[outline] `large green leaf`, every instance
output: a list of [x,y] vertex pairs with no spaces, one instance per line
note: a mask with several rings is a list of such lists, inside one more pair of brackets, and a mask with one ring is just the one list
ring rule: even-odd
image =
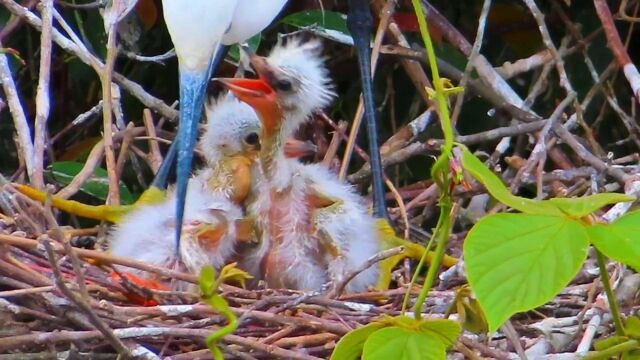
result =
[[492,196],[502,203],[512,208],[525,213],[549,215],[565,215],[557,207],[547,202],[529,199],[513,195],[505,186],[497,175],[489,169],[473,154],[465,147],[459,147],[462,151],[462,164],[465,170],[469,172],[474,178],[484,185]]
[[575,220],[556,216],[525,214],[506,214],[502,213],[485,217],[472,228],[465,241],[463,249],[469,283],[485,313],[491,332],[495,331],[513,314],[529,310],[542,305],[551,299],[566,286],[579,270],[586,257],[589,241],[585,226]]
[[353,41],[346,24],[346,15],[336,12],[316,10],[308,10],[289,15],[280,22],[302,29],[306,29],[320,36],[348,45],[353,45]]
[[431,360],[438,360],[446,358],[446,348],[439,338],[431,336],[427,334],[398,327],[389,327],[378,330],[369,336],[364,345],[363,360],[386,360],[390,359],[399,360],[416,360],[420,359]]
[[[85,164],[72,161],[62,161],[60,162],[55,162],[47,168],[47,176],[50,181],[67,186],[82,169]],[[108,195],[109,186],[108,175],[107,171],[102,168],[97,168],[92,176],[83,185],[80,189],[83,192],[99,199],[105,201]],[[123,182],[120,182],[119,187],[121,202],[124,205],[132,204],[134,201],[133,197]]]
[[621,202],[635,201],[635,197],[618,193],[602,193],[578,198],[553,198],[546,201],[556,206],[567,215],[576,218],[580,218],[590,214],[604,206]]
[[576,218],[581,218],[607,205],[622,202],[632,201],[636,198],[627,195],[615,193],[604,193],[578,198],[558,198],[542,201],[525,198],[513,195],[496,174],[489,169],[474,155],[465,147],[459,147],[462,151],[462,165],[474,178],[484,185],[492,196],[502,203],[523,213],[549,215],[570,216]]
[[378,322],[372,322],[367,325],[351,331],[339,340],[331,356],[330,360],[350,360],[359,359],[363,351],[364,344],[368,337],[376,331],[386,326],[384,323]]
[[459,324],[455,321],[444,319],[425,319],[421,321],[417,331],[430,336],[436,338],[447,348],[455,344],[462,330]]
[[612,224],[599,224],[589,227],[588,231],[591,241],[595,247],[608,257],[632,267],[637,271],[640,271],[640,211],[634,211],[620,218]]

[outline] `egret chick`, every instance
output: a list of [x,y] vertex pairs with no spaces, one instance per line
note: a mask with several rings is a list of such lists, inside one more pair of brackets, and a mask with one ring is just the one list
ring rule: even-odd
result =
[[[261,150],[259,156],[262,178],[254,180],[256,192],[250,200],[249,213],[255,217],[261,240],[253,262],[261,267],[252,269],[254,275],[262,276],[268,286],[305,290],[320,290],[327,282],[339,283],[347,272],[356,268],[380,250],[374,220],[368,215],[364,200],[348,185],[341,182],[322,165],[306,165],[285,156],[284,142],[300,125],[308,121],[313,110],[327,106],[334,96],[320,52],[321,48],[319,41],[302,42],[295,39],[273,49],[268,59],[251,55],[251,62],[260,79],[220,79],[239,98],[255,108],[262,123]],[[372,266],[355,277],[347,286],[347,291],[360,291],[376,284],[378,269]]]
[[[110,250],[115,255],[134,259],[155,265],[172,268],[183,267],[189,272],[197,274],[205,264],[219,269],[226,264],[235,261],[245,247],[250,246],[253,239],[253,223],[244,217],[242,203],[248,195],[251,178],[251,169],[259,148],[259,138],[260,124],[253,109],[231,97],[225,97],[207,108],[207,129],[201,140],[201,147],[210,166],[190,179],[179,254],[174,253],[174,232],[178,223],[175,216],[176,194],[173,190],[169,191],[166,202],[139,206],[121,220],[112,233]],[[144,273],[134,271],[134,275],[141,277]]]

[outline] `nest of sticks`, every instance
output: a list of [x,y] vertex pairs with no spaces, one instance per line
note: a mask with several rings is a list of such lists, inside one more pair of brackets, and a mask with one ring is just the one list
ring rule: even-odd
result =
[[[207,336],[226,324],[226,319],[201,302],[198,293],[161,291],[140,287],[115,274],[112,265],[135,268],[196,284],[198,280],[194,275],[113,256],[104,251],[82,248],[99,237],[100,228],[78,229],[59,227],[50,209],[12,192],[7,184],[3,198],[3,211],[12,215],[2,215],[0,237],[0,352],[0,359],[36,359],[63,358],[86,359],[114,359],[120,356],[139,358],[202,359],[213,358],[204,342]],[[220,290],[239,320],[239,327],[233,334],[225,336],[219,344],[226,358],[249,359],[273,358],[306,359],[328,358],[339,339],[351,330],[387,315],[400,315],[411,272],[411,265],[408,261],[394,272],[395,289],[348,294],[330,298],[325,294],[269,289],[251,290],[225,285]],[[611,321],[605,314],[605,306],[599,307],[594,284],[596,264],[587,264],[571,285],[552,302],[537,310],[517,317],[496,336],[489,340],[482,336],[466,332],[450,354],[451,359],[479,353],[488,358],[505,359],[516,357],[523,349],[538,346],[545,353],[560,346],[573,349],[587,341],[589,347],[595,334],[589,328]],[[430,317],[441,318],[449,315],[458,288],[464,281],[462,266],[454,266],[442,274],[436,288],[431,291],[422,311]],[[410,305],[421,289],[418,285],[410,289]],[[589,323],[581,330],[578,324]]]

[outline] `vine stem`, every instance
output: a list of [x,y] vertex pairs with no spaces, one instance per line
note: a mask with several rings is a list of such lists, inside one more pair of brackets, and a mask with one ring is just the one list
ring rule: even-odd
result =
[[621,354],[627,351],[636,350],[640,345],[637,340],[629,340],[622,343],[611,347],[604,350],[587,354],[582,360],[602,360],[609,359],[614,356]]
[[626,332],[624,328],[620,311],[614,294],[613,293],[609,279],[608,273],[606,268],[605,259],[604,255],[600,251],[596,249],[596,257],[601,279],[609,304],[614,322],[616,330],[617,335],[622,336],[626,336]]
[[[424,285],[414,305],[414,318],[420,320],[422,316],[421,312],[422,306],[434,281],[443,256],[451,227],[451,211],[453,206],[450,191],[451,183],[449,163],[452,153],[454,138],[452,126],[443,83],[440,78],[436,61],[435,53],[420,0],[411,0],[419,25],[420,31],[425,47],[432,72],[433,81],[442,131],[444,135],[444,141],[442,152],[432,167],[431,174],[441,193],[440,202],[440,214],[434,234],[413,276],[411,284],[415,283],[424,262],[431,243],[435,240],[437,242],[435,254],[427,272]],[[403,304],[403,312],[404,312],[410,291],[408,291]]]
[[[444,194],[441,196],[440,203],[441,208],[437,228],[437,233],[433,235],[437,242],[435,253],[433,259],[428,269],[424,284],[414,306],[414,315],[415,319],[420,320],[422,316],[422,305],[425,301],[429,291],[431,288],[435,279],[436,274],[440,267],[441,262],[445,249],[451,227],[451,217],[452,203],[449,194]],[[421,259],[421,262],[425,258],[428,251],[425,251]]]

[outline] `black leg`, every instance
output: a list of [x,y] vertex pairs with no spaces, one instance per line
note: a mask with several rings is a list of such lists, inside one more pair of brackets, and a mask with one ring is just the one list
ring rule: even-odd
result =
[[357,50],[364,102],[364,115],[367,126],[367,130],[369,142],[369,149],[370,163],[372,171],[373,199],[373,216],[377,218],[389,218],[386,207],[384,195],[383,172],[377,136],[377,129],[375,107],[373,96],[370,59],[371,55],[370,45],[371,41],[371,31],[373,23],[373,19],[370,11],[369,0],[349,0],[349,13],[347,19],[347,26],[353,38]]

